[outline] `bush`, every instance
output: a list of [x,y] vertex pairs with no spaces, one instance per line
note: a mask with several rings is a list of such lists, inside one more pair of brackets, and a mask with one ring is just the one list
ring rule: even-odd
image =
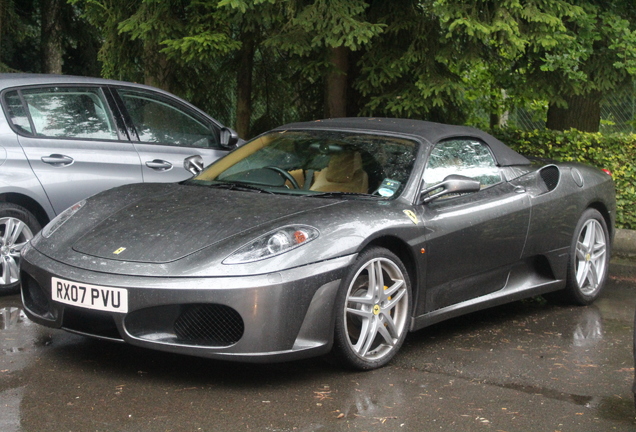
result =
[[612,174],[617,194],[617,205],[616,224],[617,228],[636,229],[636,214],[634,213],[636,200],[636,134],[624,134],[620,133],[612,134],[589,133],[572,130],[564,132],[545,130],[526,131],[507,129],[496,129],[491,133],[517,151],[525,155],[549,158],[559,161],[575,161],[584,163],[609,170]]

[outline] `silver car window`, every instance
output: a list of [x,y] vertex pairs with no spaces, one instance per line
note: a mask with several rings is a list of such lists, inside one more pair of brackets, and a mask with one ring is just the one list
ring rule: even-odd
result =
[[118,89],[117,91],[123,101],[141,142],[169,144],[192,147],[217,147],[217,136],[212,129],[184,109],[173,104],[168,100],[146,92]]
[[118,139],[114,124],[101,90],[97,88],[86,88],[56,87],[49,88],[25,89],[21,91],[34,127],[34,132],[37,136],[109,140],[114,140]]
[[454,139],[438,143],[432,150],[424,172],[424,178],[425,188],[441,182],[449,175],[454,174],[466,176],[480,181],[483,188],[502,182],[501,173],[489,148],[480,141],[472,139]]
[[27,115],[17,90],[13,90],[6,93],[4,97],[9,117],[11,122],[19,131],[30,134],[33,132]]

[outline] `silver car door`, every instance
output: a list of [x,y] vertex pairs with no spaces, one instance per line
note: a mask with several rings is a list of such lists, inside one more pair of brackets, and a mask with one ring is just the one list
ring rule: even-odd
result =
[[19,140],[33,171],[42,185],[55,212],[58,213],[78,201],[101,191],[120,185],[142,181],[139,156],[130,142],[119,133],[104,93],[99,87],[81,86],[51,86],[47,87],[33,87],[15,90],[5,94],[5,101],[11,97],[14,103],[22,103],[29,118],[13,123],[20,125]]
[[114,88],[113,90],[126,120],[130,125],[132,139],[138,138],[134,145],[140,155],[143,178],[145,182],[176,182],[192,177],[193,173],[188,170],[187,161],[194,157],[196,164],[203,168],[227,153],[227,149],[222,149],[219,145],[219,127],[208,118],[180,101],[163,94],[146,90],[126,88]]

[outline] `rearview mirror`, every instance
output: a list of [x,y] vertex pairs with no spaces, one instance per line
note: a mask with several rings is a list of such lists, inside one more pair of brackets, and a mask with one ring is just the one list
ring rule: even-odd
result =
[[440,183],[424,189],[420,193],[421,203],[428,203],[444,195],[466,193],[479,191],[481,187],[480,181],[464,176],[454,174],[448,176]]
[[227,149],[232,149],[236,146],[239,141],[239,136],[235,130],[225,127],[220,130],[220,145]]

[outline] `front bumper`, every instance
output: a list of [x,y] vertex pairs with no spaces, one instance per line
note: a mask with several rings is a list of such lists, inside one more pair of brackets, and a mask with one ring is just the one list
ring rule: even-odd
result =
[[[330,351],[333,335],[335,298],[342,278],[356,255],[351,255],[279,272],[253,276],[208,278],[143,277],[101,273],[85,270],[58,262],[42,254],[33,248],[26,248],[21,259],[21,291],[26,313],[30,319],[39,324],[99,338],[125,342],[133,345],[166,351],[211,358],[257,362],[284,361],[320,355]],[[65,304],[52,300],[51,281],[52,276],[85,284],[124,288],[128,291],[128,313],[104,312]]]

